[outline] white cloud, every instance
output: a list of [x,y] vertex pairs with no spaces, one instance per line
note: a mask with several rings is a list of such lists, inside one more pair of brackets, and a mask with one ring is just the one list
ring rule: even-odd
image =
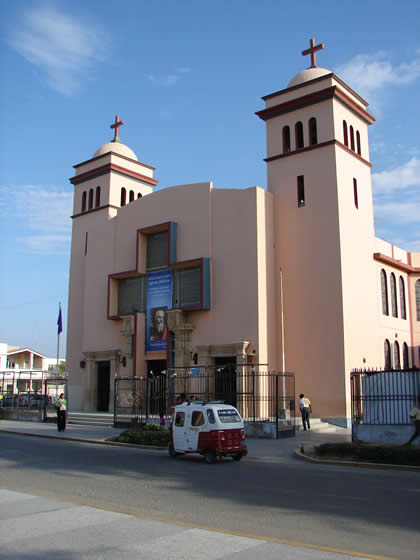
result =
[[420,227],[420,198],[415,199],[409,199],[402,201],[387,200],[383,201],[375,201],[374,208],[375,206],[375,214],[380,217],[381,220],[396,224],[407,224],[418,223]]
[[365,96],[374,91],[390,85],[405,85],[414,82],[420,75],[420,53],[416,51],[416,57],[411,61],[405,62],[395,65],[388,59],[386,53],[381,51],[373,54],[362,54],[358,55],[345,64],[338,67],[336,73],[344,79],[351,87]]
[[406,163],[400,166],[390,170],[372,174],[373,191],[375,195],[388,194],[411,187],[420,187],[420,159],[413,157]]
[[[49,190],[41,186],[29,185],[10,188],[2,187],[3,197],[6,201],[7,215],[14,217],[14,224],[21,235],[17,235],[16,240],[35,252],[62,254],[68,253],[70,249],[71,221],[73,193],[67,191]],[[6,216],[6,211],[0,208],[0,215]]]
[[32,10],[25,13],[22,21],[17,24],[12,31],[8,42],[18,53],[31,63],[39,67],[46,72],[49,85],[54,89],[63,94],[70,95],[80,89],[82,79],[97,61],[101,60],[104,49],[104,34],[98,26],[83,23],[73,16],[67,15],[51,8],[42,8],[38,10]]
[[170,86],[174,85],[181,79],[184,74],[189,73],[191,69],[184,67],[177,67],[173,73],[167,74],[158,75],[152,74],[147,75],[147,79],[152,82],[159,86]]

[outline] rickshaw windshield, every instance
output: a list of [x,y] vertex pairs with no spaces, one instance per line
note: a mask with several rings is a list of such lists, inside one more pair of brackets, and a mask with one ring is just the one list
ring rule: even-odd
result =
[[240,417],[236,411],[232,409],[218,409],[217,412],[219,418],[222,423],[237,423],[241,421]]

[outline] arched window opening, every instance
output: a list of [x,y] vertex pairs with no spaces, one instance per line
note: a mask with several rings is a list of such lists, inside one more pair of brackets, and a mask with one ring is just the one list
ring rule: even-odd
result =
[[142,194],[140,193],[138,193],[137,196],[138,199],[142,197]]
[[357,154],[360,155],[361,155],[361,146],[360,135],[359,131],[356,131],[356,140]]
[[96,208],[100,206],[101,189],[100,186],[97,186],[96,189],[95,206]]
[[310,145],[315,145],[318,143],[317,136],[317,125],[316,118],[312,117],[309,121],[309,137]]
[[90,211],[93,207],[93,189],[90,189],[89,191],[88,208]]
[[387,278],[386,273],[384,269],[382,269],[381,272],[381,283],[382,305],[382,311],[384,315],[389,315],[388,293],[387,286]]
[[351,150],[355,151],[355,146],[354,131],[353,126],[350,126],[350,146]]
[[391,273],[390,278],[391,301],[391,305],[392,315],[394,317],[398,317],[397,301],[396,282],[395,276],[394,273]]
[[81,212],[85,212],[86,210],[86,191],[84,191],[82,195],[82,199]]
[[357,183],[357,179],[355,178],[353,178],[353,182],[354,200],[354,204],[357,210],[359,208],[358,205],[358,196]]
[[407,318],[406,315],[406,305],[405,288],[405,284],[404,280],[402,276],[400,276],[399,281],[400,304],[400,306],[401,318],[405,320]]
[[290,136],[290,127],[288,126],[284,126],[282,130],[283,144],[283,153],[288,153],[291,151]]
[[126,205],[126,189],[123,187],[121,190],[121,197],[120,206],[122,207]]
[[296,150],[297,149],[299,149],[304,147],[304,146],[303,125],[301,121],[298,121],[295,125]]
[[417,321],[420,321],[420,278],[419,280],[417,280],[415,285],[416,303],[416,317]]
[[399,343],[396,341],[394,344],[394,369],[401,369],[400,356],[400,350]]
[[135,191],[131,190],[129,192],[129,202],[135,201],[134,200],[134,192]]
[[388,370],[392,369],[391,357],[390,346],[389,340],[386,339],[384,343],[384,354],[385,366],[385,370]]
[[343,120],[343,137],[345,146],[349,147],[348,146],[348,129],[347,124],[345,120]]
[[409,352],[407,343],[404,342],[403,347],[403,369],[409,369],[410,365],[409,364]]

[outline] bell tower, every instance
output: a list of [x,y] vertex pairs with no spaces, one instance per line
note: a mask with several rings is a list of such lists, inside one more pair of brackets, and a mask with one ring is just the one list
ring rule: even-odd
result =
[[373,254],[374,226],[368,139],[368,126],[376,120],[366,109],[368,103],[332,71],[317,66],[316,53],[325,47],[311,39],[309,48],[301,52],[312,57],[310,67],[298,73],[283,90],[264,96],[265,108],[256,114],[266,123],[267,151],[267,189],[274,194],[276,211],[276,250],[278,273],[282,278],[282,309],[284,320],[284,354],[286,371],[296,372],[296,391],[310,394],[318,403],[317,409],[326,408],[322,388],[323,383],[331,384],[337,394],[336,417],[350,416],[349,374],[352,368],[365,366],[367,362],[377,363],[369,341],[359,339],[357,326],[360,320],[373,321],[376,311]]

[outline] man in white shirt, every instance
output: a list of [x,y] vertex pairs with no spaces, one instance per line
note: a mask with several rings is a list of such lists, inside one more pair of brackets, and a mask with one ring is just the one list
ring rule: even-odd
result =
[[300,408],[302,418],[303,428],[306,432],[306,429],[310,429],[310,413],[312,412],[310,399],[306,398],[305,398],[304,394],[300,394],[300,399],[298,403],[299,408]]

